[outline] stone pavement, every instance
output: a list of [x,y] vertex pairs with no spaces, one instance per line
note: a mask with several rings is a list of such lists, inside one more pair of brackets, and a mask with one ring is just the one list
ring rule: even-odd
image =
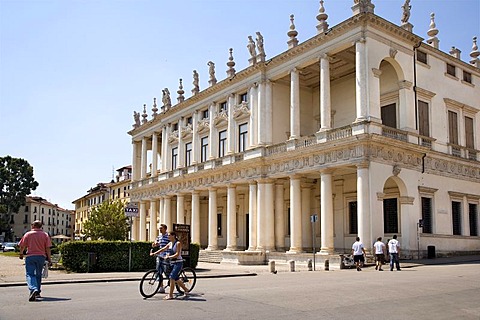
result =
[[[48,278],[42,281],[43,285],[52,284],[95,282],[132,281],[139,281],[145,272],[120,272],[98,273],[70,273],[63,270],[50,270]],[[218,278],[248,276],[255,276],[262,273],[269,273],[269,265],[256,265],[248,266],[224,263],[219,264],[215,263],[207,263],[199,262],[196,270],[198,278]],[[22,286],[26,286],[25,276],[24,261],[17,257],[5,256],[0,254],[0,287]],[[459,256],[443,258],[412,260],[400,260],[401,268],[409,268],[420,267],[424,265],[452,264],[467,263],[476,263],[480,264],[480,255],[474,255],[470,256]],[[275,268],[277,272],[290,272],[290,265],[277,263]],[[308,272],[307,266],[299,264],[295,267],[296,272]],[[345,272],[354,271],[355,269],[340,270],[340,272]],[[364,270],[373,269],[373,266],[365,266]],[[388,265],[383,267],[388,270]]]

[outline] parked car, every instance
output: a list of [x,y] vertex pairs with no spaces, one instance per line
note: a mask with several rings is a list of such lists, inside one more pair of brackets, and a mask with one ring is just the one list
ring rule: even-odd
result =
[[3,250],[4,244],[3,242],[0,242],[0,250],[4,251]]
[[7,242],[3,244],[3,252],[10,252],[8,251],[12,252],[16,251],[17,247],[17,243],[9,242]]

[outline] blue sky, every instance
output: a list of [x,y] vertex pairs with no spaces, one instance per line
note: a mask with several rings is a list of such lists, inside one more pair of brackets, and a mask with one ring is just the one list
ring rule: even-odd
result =
[[[68,209],[73,209],[72,201],[84,195],[88,189],[100,182],[111,181],[113,170],[131,163],[131,139],[127,133],[133,125],[133,110],[140,111],[145,102],[150,116],[154,96],[161,101],[161,90],[167,86],[172,94],[172,101],[176,101],[179,77],[184,79],[184,89],[188,98],[192,87],[192,71],[197,70],[200,75],[200,90],[208,86],[208,68],[206,64],[211,59],[216,65],[217,80],[224,80],[229,47],[233,48],[237,72],[248,66],[247,36],[259,31],[264,35],[267,58],[275,56],[287,49],[289,15],[294,13],[298,39],[302,42],[315,35],[319,5],[318,0],[180,0],[170,1],[148,0],[100,0],[96,1],[54,0],[0,0],[0,156],[9,155],[26,159],[34,168],[35,179],[41,184],[34,193]],[[414,26],[413,32],[426,39],[430,21],[430,13],[435,12],[440,49],[448,52],[453,45],[462,51],[462,60],[469,61],[473,35],[480,38],[480,0],[412,0],[411,22]],[[352,16],[353,0],[324,0],[330,27]],[[373,0],[376,14],[399,25],[404,0]]]

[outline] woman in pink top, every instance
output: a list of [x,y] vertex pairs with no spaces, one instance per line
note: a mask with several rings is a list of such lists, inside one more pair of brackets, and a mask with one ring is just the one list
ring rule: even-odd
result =
[[32,229],[23,236],[19,243],[20,251],[19,259],[23,259],[23,252],[27,249],[27,256],[25,260],[25,264],[27,284],[30,292],[29,301],[35,301],[40,295],[41,289],[42,271],[46,258],[50,266],[51,264],[51,241],[49,235],[42,230],[42,221],[37,220],[32,223]]

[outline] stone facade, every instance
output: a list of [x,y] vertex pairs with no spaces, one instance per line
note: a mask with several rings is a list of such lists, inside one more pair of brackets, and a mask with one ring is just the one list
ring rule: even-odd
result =
[[[408,21],[410,6],[406,3],[401,27],[376,16],[371,1],[353,3],[353,17],[325,31],[327,15],[321,0],[318,35],[298,44],[292,15],[287,50],[271,59],[252,57],[249,67],[238,72],[227,70],[229,78],[219,81],[157,114],[140,126],[137,121],[131,131],[133,152],[131,200],[139,203],[140,215],[134,222],[134,239],[152,241],[158,232],[158,224],[186,223],[191,225],[192,240],[208,250],[278,252],[293,254],[312,252],[312,229],[315,234],[319,256],[349,252],[356,236],[360,236],[369,251],[376,238],[382,236],[385,240],[397,233],[406,257],[426,256],[428,246],[435,246],[439,254],[480,251],[479,222],[480,192],[480,72],[476,51],[470,55],[476,60],[468,63],[441,51],[435,45],[412,33]],[[312,226],[311,217],[314,213],[320,218]],[[231,49],[228,67],[234,65]]]

